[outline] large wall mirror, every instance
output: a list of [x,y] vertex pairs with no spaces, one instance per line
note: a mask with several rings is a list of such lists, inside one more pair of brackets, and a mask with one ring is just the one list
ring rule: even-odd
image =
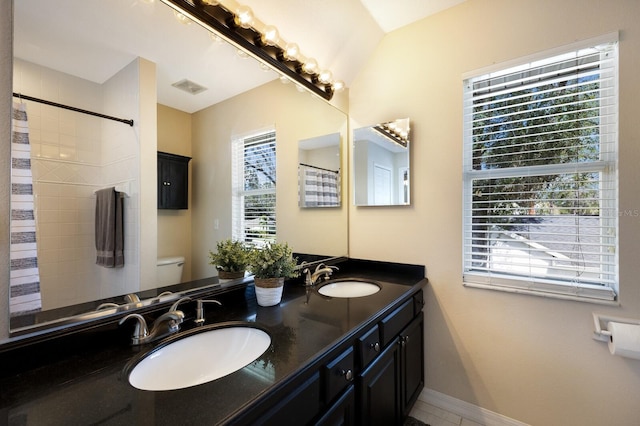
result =
[[358,206],[381,206],[410,205],[410,119],[404,118],[356,129],[353,136],[353,160],[354,204]]
[[[11,304],[26,311],[39,310],[47,322],[93,309],[106,300],[124,304],[125,294],[153,291],[159,286],[156,269],[158,257],[185,257],[181,281],[191,282],[217,275],[214,266],[209,264],[208,252],[222,239],[231,238],[232,215],[231,148],[233,139],[268,128],[275,130],[277,145],[277,240],[289,243],[295,252],[331,257],[348,255],[346,203],[331,209],[299,209],[298,204],[298,142],[322,135],[333,135],[340,140],[347,140],[347,114],[318,97],[297,90],[293,84],[282,84],[275,73],[261,70],[259,63],[236,54],[236,49],[213,39],[203,27],[180,23],[170,8],[160,2],[134,1],[95,2],[15,0],[14,37],[14,92],[132,120],[136,123],[131,126],[14,97],[14,101],[25,105],[28,121],[34,194],[34,228],[37,241],[29,248],[38,262],[40,284],[22,293],[13,290]],[[107,268],[95,265],[95,191],[110,186],[125,188],[125,268]],[[163,211],[156,210],[156,151],[163,151],[192,157],[189,167],[189,210]],[[12,314],[10,332],[28,330],[35,315]],[[346,169],[346,155],[339,155],[336,169]],[[194,82],[207,89],[201,93],[188,93]],[[108,52],[119,61],[103,62],[100,52]],[[171,85],[186,79],[186,93]],[[338,193],[346,193],[342,180]],[[101,20],[91,19],[99,13]]]

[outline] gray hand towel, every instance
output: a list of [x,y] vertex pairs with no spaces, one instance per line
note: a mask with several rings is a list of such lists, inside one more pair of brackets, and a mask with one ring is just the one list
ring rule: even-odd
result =
[[96,264],[107,268],[120,267],[124,267],[124,259],[123,248],[124,244],[123,225],[123,200],[120,193],[116,191],[114,187],[103,189],[96,192],[95,238],[97,254]]

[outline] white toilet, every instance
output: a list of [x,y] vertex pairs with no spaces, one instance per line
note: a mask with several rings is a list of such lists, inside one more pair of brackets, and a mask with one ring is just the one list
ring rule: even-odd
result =
[[182,274],[185,258],[182,256],[176,256],[174,257],[163,257],[157,259],[157,282],[159,287],[162,287],[180,283],[182,280]]

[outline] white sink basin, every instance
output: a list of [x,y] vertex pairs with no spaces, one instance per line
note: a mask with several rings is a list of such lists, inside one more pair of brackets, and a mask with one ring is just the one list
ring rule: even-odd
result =
[[338,298],[354,298],[368,296],[377,293],[380,289],[379,285],[372,282],[353,280],[341,280],[328,283],[319,288],[318,291],[321,295]]
[[157,349],[138,362],[129,374],[129,383],[138,389],[155,391],[180,389],[193,386],[212,381],[230,374],[246,366],[262,355],[271,344],[271,338],[267,333],[260,329],[249,326],[234,326],[223,328],[215,328],[182,338]]

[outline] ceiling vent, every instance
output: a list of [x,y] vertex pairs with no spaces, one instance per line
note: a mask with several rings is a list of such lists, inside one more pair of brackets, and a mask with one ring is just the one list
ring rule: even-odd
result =
[[195,95],[207,90],[207,88],[187,79],[184,79],[172,84],[172,86],[189,93]]

